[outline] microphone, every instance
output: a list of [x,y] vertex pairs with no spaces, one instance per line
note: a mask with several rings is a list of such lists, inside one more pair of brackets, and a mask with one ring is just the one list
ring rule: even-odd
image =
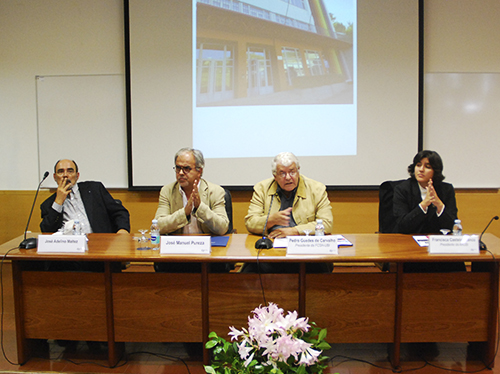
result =
[[27,249],[36,248],[37,246],[37,238],[32,237],[27,239],[26,235],[34,207],[36,200],[40,187],[44,180],[48,177],[49,173],[47,170],[44,174],[43,178],[40,182],[38,186],[32,206],[28,220],[24,234],[24,240],[19,244],[19,248],[23,249]]
[[481,241],[483,240],[481,240],[484,233],[488,228],[492,222],[494,220],[498,220],[499,218],[499,216],[494,216],[489,222],[485,229],[482,232],[479,239],[480,243],[480,250],[486,250],[487,248],[486,244]]
[[262,238],[256,241],[255,246],[256,249],[269,249],[273,247],[273,244],[271,240],[265,236],[265,233],[270,213],[273,201],[275,195],[273,194],[271,198],[270,206],[269,209],[265,224],[263,229]]

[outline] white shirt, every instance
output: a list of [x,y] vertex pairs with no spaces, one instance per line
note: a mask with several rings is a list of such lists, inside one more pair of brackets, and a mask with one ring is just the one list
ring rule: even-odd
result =
[[[427,194],[427,189],[422,187],[419,183],[418,185],[420,190],[422,201],[424,200]],[[436,212],[437,216],[440,217],[442,213],[443,213],[445,208],[444,203],[443,206],[443,210],[442,208],[441,212]],[[419,204],[420,207],[422,211],[426,214],[428,209],[426,207],[425,209]]]
[[[198,226],[198,221],[196,218],[193,214],[193,209],[190,217],[190,221],[187,225],[183,227],[183,233],[186,234],[197,234],[202,233],[201,229]],[[188,200],[187,196],[179,184],[179,188],[183,201],[183,206],[186,207]],[[198,182],[198,188],[199,186],[200,182],[199,184]],[[191,208],[194,209],[194,206]]]
[[54,201],[52,208],[59,213],[63,212],[63,224],[70,220],[79,220],[82,231],[82,233],[93,233],[92,229],[79,191],[78,184],[75,184],[69,194],[64,201],[63,205],[59,205]]

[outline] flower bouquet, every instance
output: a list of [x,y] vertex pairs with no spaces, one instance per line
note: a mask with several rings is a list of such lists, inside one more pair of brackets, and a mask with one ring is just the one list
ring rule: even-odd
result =
[[274,374],[287,373],[303,374],[308,373],[322,373],[327,366],[328,357],[321,355],[322,351],[331,347],[325,340],[326,334],[326,329],[318,329],[314,323],[308,324],[308,318],[297,318],[297,311],[290,312],[285,316],[282,309],[272,302],[267,306],[259,307],[252,311],[253,315],[248,317],[248,330],[243,327],[241,331],[230,326],[231,343],[216,335],[215,331],[209,334],[210,340],[206,344],[206,349],[213,349],[213,358],[211,366],[205,366],[205,371],[209,374],[221,374],[244,373],[253,374],[270,373]]

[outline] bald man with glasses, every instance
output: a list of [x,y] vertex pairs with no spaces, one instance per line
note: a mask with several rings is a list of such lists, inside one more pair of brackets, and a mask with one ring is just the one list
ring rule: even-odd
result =
[[[74,160],[63,159],[56,162],[53,176],[57,186],[57,191],[43,202],[40,207],[42,220],[40,224],[41,231],[47,233],[53,233],[64,227],[67,222],[78,220],[83,233],[107,233],[128,234],[130,230],[130,214],[120,201],[115,200],[102,183],[97,181],[90,181],[78,182],[80,175],[78,166]],[[84,261],[38,261],[41,263],[33,269],[40,269],[40,265],[44,270],[61,271],[87,271],[104,272],[104,262]],[[119,271],[120,263],[113,266],[114,271]]]
[[84,233],[130,233],[130,218],[128,210],[119,202],[114,199],[101,182],[93,181],[78,182],[80,174],[76,162],[72,160],[64,159],[58,161],[54,167],[54,179],[58,186],[57,191],[40,205],[42,220],[40,227],[43,232],[55,232],[62,228],[67,221],[74,220],[79,220]]

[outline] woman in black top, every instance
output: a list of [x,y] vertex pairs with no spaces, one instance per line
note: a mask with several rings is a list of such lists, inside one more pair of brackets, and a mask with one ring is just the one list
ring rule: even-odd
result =
[[[396,227],[396,232],[407,234],[440,234],[442,229],[452,230],[454,221],[457,217],[457,209],[454,189],[452,185],[443,181],[445,177],[442,173],[443,169],[443,161],[436,151],[424,150],[415,155],[413,162],[408,168],[410,178],[396,186],[394,191],[393,210],[397,220]],[[464,263],[449,263],[409,263],[405,265],[405,270],[414,272],[423,271],[465,271]]]

